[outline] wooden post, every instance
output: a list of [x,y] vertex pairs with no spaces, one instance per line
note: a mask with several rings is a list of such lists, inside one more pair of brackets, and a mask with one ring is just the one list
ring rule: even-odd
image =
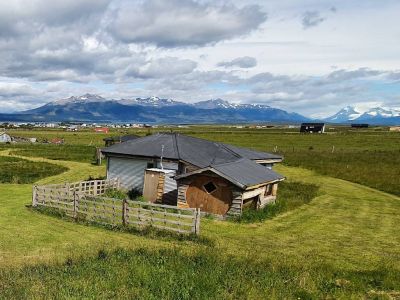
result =
[[37,206],[37,198],[36,200],[37,194],[37,187],[38,186],[34,185],[32,191],[32,206],[35,207]]
[[272,196],[276,196],[277,194],[278,187],[278,183],[274,183],[272,187]]
[[101,165],[102,161],[102,155],[101,150],[100,148],[96,148],[96,157],[97,165]]
[[123,199],[122,204],[122,222],[123,226],[126,226],[126,219],[127,203],[127,199]]
[[73,194],[73,218],[76,219],[77,219],[78,207],[78,201],[76,191],[74,191]]
[[94,183],[94,191],[93,191],[95,196],[99,195],[98,194],[98,180],[95,180]]
[[196,208],[195,213],[195,233],[196,235],[200,235],[200,223],[201,213],[200,208]]

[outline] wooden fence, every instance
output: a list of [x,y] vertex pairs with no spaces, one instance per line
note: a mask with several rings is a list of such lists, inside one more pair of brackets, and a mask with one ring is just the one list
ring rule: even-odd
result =
[[69,183],[56,185],[38,186],[33,187],[32,205],[36,207],[40,206],[53,208],[64,212],[68,215],[72,217],[103,224],[142,227],[151,226],[160,229],[172,231],[180,233],[200,233],[200,210],[189,208],[178,208],[174,206],[163,205],[146,202],[127,200],[123,200],[101,196],[110,188],[119,188],[119,181],[114,181],[97,180],[75,183]]

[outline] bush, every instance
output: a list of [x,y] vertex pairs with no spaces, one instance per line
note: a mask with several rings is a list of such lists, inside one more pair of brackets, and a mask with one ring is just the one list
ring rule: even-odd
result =
[[309,203],[312,199],[316,197],[318,193],[318,186],[313,184],[309,184],[298,182],[283,182],[279,184],[278,195],[275,203],[268,204],[262,209],[256,210],[249,208],[244,210],[241,216],[233,219],[238,222],[247,223],[260,222],[274,217],[280,214],[297,208],[302,205]]
[[108,189],[103,196],[105,197],[119,199],[124,200],[122,199],[127,199],[128,197],[127,193],[121,190],[117,189]]

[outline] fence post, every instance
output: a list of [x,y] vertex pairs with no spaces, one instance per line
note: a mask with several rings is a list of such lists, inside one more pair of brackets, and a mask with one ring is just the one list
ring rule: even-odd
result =
[[195,234],[198,235],[200,234],[200,221],[201,215],[200,208],[196,208],[195,213]]
[[125,199],[123,199],[122,204],[122,222],[123,226],[126,226],[126,218],[127,204],[127,200]]
[[74,219],[77,219],[77,207],[78,209],[77,203],[78,201],[76,192],[74,189],[73,196],[73,215]]
[[32,194],[32,206],[35,207],[37,206],[37,198],[36,200],[37,194],[37,186],[35,185],[33,185]]

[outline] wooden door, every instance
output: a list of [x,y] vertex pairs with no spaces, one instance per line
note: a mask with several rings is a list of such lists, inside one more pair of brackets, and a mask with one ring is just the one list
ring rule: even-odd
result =
[[145,173],[144,180],[143,195],[144,199],[151,202],[155,202],[157,198],[157,190],[159,181],[160,173],[156,171],[154,171],[146,170]]
[[[189,207],[194,208],[200,208],[202,211],[220,215],[226,214],[229,209],[232,202],[232,192],[230,188],[230,184],[225,180],[221,178],[205,176],[196,176],[189,186],[186,192],[186,200]],[[211,194],[207,192],[203,186],[212,181],[216,188]]]

